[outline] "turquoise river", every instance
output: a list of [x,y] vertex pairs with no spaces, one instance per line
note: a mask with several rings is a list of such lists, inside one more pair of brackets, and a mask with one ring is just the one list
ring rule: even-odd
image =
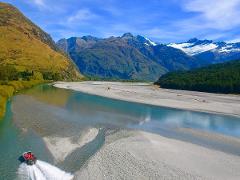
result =
[[[240,155],[240,149],[232,143],[224,141],[218,138],[207,138],[207,134],[213,134],[219,137],[231,137],[236,139],[240,138],[240,117],[228,116],[167,108],[122,101],[86,94],[69,90],[55,88],[50,85],[42,85],[20,93],[13,97],[7,104],[7,112],[4,119],[0,123],[0,179],[9,180],[16,179],[16,173],[19,166],[18,158],[23,151],[31,150],[36,154],[38,158],[56,166],[66,171],[73,173],[80,169],[83,164],[93,155],[99,150],[104,143],[107,133],[116,131],[122,129],[128,129],[141,130],[159,134],[168,137],[186,141],[233,154]],[[52,154],[47,147],[43,137],[71,137],[80,136],[89,128],[95,128],[99,129],[97,136],[90,142],[80,148],[77,148],[62,161],[56,162]]]

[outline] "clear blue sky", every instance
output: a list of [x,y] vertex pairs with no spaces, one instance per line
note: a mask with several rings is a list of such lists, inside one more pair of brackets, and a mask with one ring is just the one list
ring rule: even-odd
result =
[[231,41],[240,41],[240,0],[8,0],[4,1],[16,6],[28,17],[51,35],[56,40],[73,36],[92,35],[98,37],[119,36],[126,32],[130,32],[135,35],[140,34],[158,42],[166,43],[171,42],[178,42],[185,41],[191,38],[196,37],[202,39],[207,39]]

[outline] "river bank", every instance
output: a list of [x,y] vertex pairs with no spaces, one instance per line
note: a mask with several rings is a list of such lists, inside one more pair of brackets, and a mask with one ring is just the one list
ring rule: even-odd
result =
[[6,110],[6,104],[9,98],[13,96],[13,95],[19,91],[30,88],[36,85],[48,82],[50,81],[36,80],[31,80],[29,81],[12,81],[4,83],[3,82],[0,86],[0,120],[2,119],[5,114]]
[[207,93],[188,91],[180,90],[176,90],[162,89],[157,86],[151,84],[145,83],[132,83],[114,82],[92,81],[87,81],[83,82],[60,82],[54,83],[54,87],[69,89],[82,92],[106,97],[116,99],[153,105],[174,108],[196,111],[215,113],[236,116],[240,117],[240,96],[236,95],[221,94]]

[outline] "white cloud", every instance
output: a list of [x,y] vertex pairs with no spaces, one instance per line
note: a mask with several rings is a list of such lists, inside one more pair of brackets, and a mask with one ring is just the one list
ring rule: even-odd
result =
[[44,0],[33,0],[34,3],[39,6],[44,6],[45,4]]
[[[189,16],[183,19],[176,20],[172,23],[168,24],[167,28],[163,28],[152,32],[156,37],[158,33],[161,39],[164,39],[164,35],[168,40],[175,42],[180,40],[180,42],[185,40],[182,38],[186,38],[186,34],[189,38],[194,37],[199,37],[197,38],[216,40],[229,39],[229,36],[231,36],[231,31],[235,29],[240,27],[240,19],[237,17],[240,17],[240,0],[181,0],[181,4],[182,8]],[[171,31],[175,29],[178,31]]]
[[69,17],[68,17],[67,21],[69,22],[67,23],[72,23],[78,21],[84,21],[96,18],[98,16],[96,15],[89,10],[87,9],[81,9],[79,10],[73,15]]
[[240,15],[240,0],[186,0],[183,4],[183,8],[185,11],[199,13],[196,17],[192,19],[193,23],[194,24],[198,23],[200,26],[216,29],[220,29],[224,30],[233,28],[239,25],[240,25],[240,19],[238,18]]

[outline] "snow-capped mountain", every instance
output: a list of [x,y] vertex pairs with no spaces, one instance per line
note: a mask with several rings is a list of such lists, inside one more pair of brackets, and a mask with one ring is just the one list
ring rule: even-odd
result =
[[151,40],[143,36],[139,35],[135,36],[130,33],[126,33],[120,38],[127,40],[134,41],[135,43],[137,42],[139,44],[150,46],[154,46],[159,45],[155,42],[154,42]]
[[214,43],[212,41],[206,40],[199,40],[195,38],[183,43],[172,43],[167,46],[169,46],[179,49],[183,51],[189,55],[193,56],[200,53],[211,50],[216,49],[218,46]]
[[195,38],[194,39],[190,39],[189,41],[182,43],[172,43],[167,45],[178,49],[179,49],[183,51],[189,55],[193,56],[209,51],[220,53],[231,53],[240,52],[240,43],[234,43],[218,42],[214,42],[210,40],[199,40]]
[[240,43],[215,42],[210,40],[199,40],[195,38],[183,43],[162,44],[154,42],[143,36],[139,35],[135,36],[130,33],[126,33],[121,36],[116,37],[112,36],[108,38],[98,38],[90,36],[74,37],[67,39],[62,39],[57,42],[58,47],[69,55],[84,75],[105,78],[129,79],[146,80],[155,80],[159,78],[159,76],[172,71],[177,71],[188,70],[217,63],[233,60],[240,59]]
[[199,65],[202,66],[210,64],[220,63],[232,60],[235,60],[240,59],[240,43],[232,43],[220,42],[216,42],[209,40],[201,40],[194,38],[195,39],[190,39],[189,41],[182,43],[173,43],[166,45],[168,46],[179,49],[183,51],[187,54],[193,57],[198,60]]
[[144,39],[148,42],[145,43],[145,45],[154,46],[159,45],[155,42],[154,42],[147,38]]
[[140,35],[136,36],[130,33],[126,33],[121,36],[116,37],[112,36],[108,38],[98,38],[90,36],[78,37],[74,37],[67,39],[62,39],[57,42],[58,47],[69,55],[84,75],[89,76],[104,78],[124,79],[147,80],[155,81],[162,75],[171,71],[189,70],[198,66],[197,61],[192,57],[180,50],[163,44],[158,44]]
[[216,49],[221,53],[227,53],[240,52],[240,43],[225,43],[224,46],[220,46]]

